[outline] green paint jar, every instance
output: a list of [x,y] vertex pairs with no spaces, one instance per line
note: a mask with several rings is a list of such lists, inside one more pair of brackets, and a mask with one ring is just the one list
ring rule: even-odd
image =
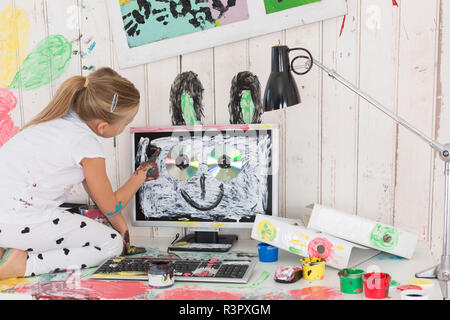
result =
[[342,269],[337,273],[340,278],[340,288],[342,293],[351,294],[363,293],[363,278],[364,270],[358,269]]

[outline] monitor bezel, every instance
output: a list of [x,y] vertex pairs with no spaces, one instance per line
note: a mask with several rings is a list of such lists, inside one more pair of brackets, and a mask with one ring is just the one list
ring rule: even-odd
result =
[[[279,214],[279,190],[278,185],[280,165],[279,152],[279,126],[276,124],[246,124],[244,125],[207,125],[185,126],[163,126],[135,127],[130,127],[131,147],[131,174],[135,173],[135,133],[166,132],[172,132],[176,130],[183,131],[196,131],[215,130],[219,131],[234,130],[264,130],[271,131],[272,141],[272,170],[276,173],[272,175],[272,217],[277,217]],[[251,229],[253,226],[253,222],[220,222],[212,221],[208,222],[192,221],[136,221],[136,195],[133,195],[131,201],[131,218],[132,226],[137,227],[150,227],[187,228],[195,230],[211,230],[224,228],[233,229]]]

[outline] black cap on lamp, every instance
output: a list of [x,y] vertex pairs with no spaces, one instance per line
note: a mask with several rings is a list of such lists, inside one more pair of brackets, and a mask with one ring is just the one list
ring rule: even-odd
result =
[[308,53],[309,57],[303,56],[299,56],[302,58],[310,58],[312,62],[312,56],[306,49],[300,48],[289,49],[287,46],[279,46],[272,46],[271,73],[267,83],[264,95],[264,106],[265,112],[277,110],[301,103],[301,100],[297,84],[291,72],[292,71],[298,74],[304,74],[308,72],[300,73],[296,72],[293,69],[289,60],[289,52],[295,50],[303,50]]

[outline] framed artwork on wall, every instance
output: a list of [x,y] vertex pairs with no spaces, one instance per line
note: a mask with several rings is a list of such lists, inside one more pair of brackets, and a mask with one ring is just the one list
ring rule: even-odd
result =
[[260,35],[347,14],[346,0],[190,0],[107,0],[109,16],[120,67],[125,68],[195,51],[246,39]]

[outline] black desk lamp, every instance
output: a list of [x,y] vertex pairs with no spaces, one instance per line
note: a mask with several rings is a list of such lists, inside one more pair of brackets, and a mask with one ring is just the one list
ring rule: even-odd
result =
[[[444,171],[445,181],[444,227],[443,252],[440,263],[441,264],[415,274],[416,278],[421,278],[438,279],[443,296],[447,299],[448,295],[447,284],[450,279],[450,178],[450,144],[442,145],[436,141],[430,138],[414,127],[405,120],[395,114],[371,97],[346,80],[334,71],[329,69],[313,58],[308,50],[301,48],[290,49],[285,46],[276,46],[272,48],[272,73],[269,78],[266,89],[264,99],[265,112],[285,108],[300,103],[300,99],[297,86],[293,79],[291,72],[301,75],[308,73],[314,64],[325,72],[332,78],[337,81],[390,117],[396,122],[404,127],[416,135],[427,143],[435,150],[439,153],[440,159],[444,161],[445,167]],[[304,50],[309,56],[297,56],[289,63],[288,53],[294,50]],[[294,67],[294,64],[297,59],[308,59],[302,67],[298,68]],[[303,68],[307,70],[303,72],[298,72],[295,70]]]

